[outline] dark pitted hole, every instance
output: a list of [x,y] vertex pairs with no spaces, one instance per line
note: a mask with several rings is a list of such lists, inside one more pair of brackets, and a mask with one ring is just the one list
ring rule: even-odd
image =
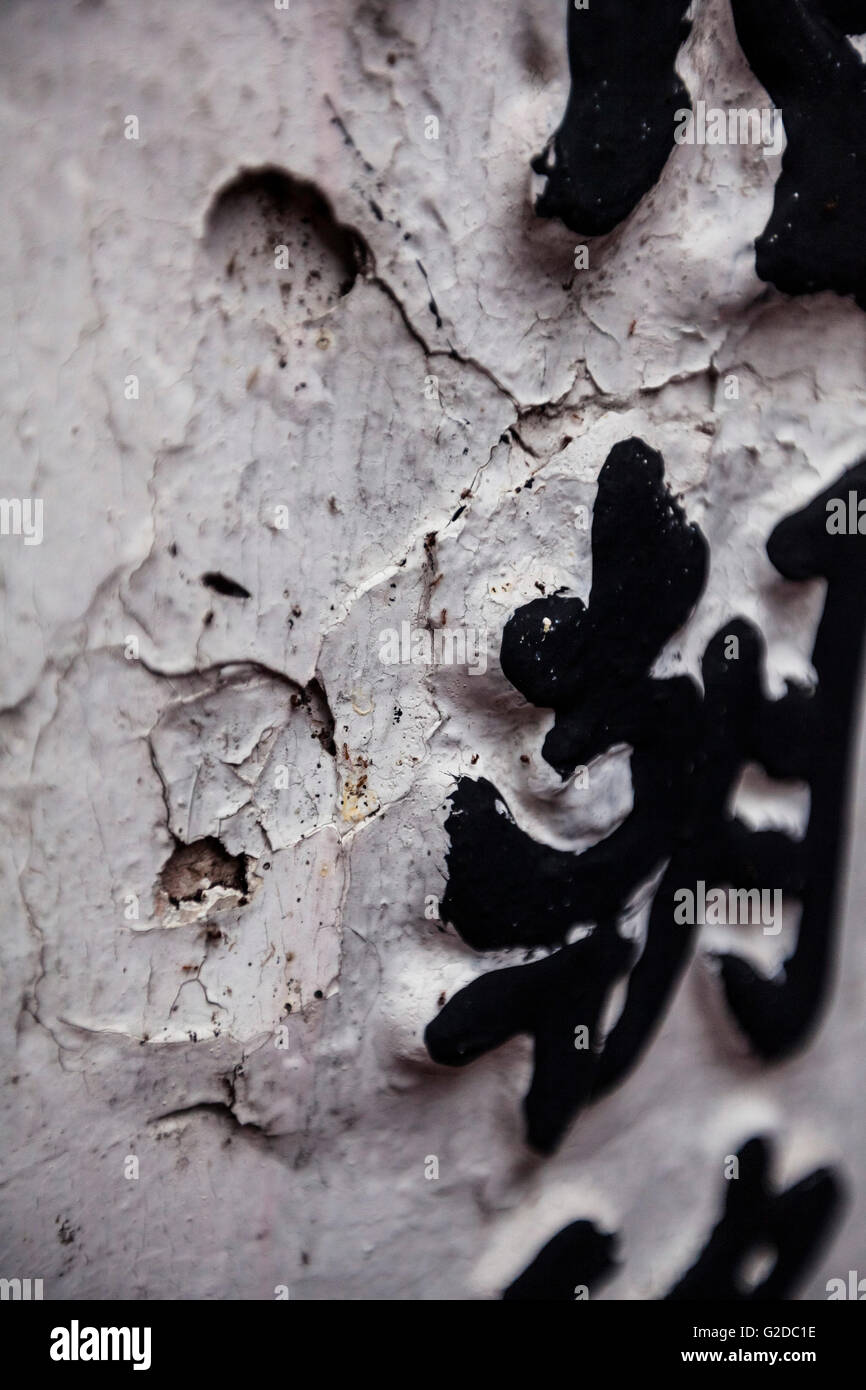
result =
[[301,322],[322,315],[350,291],[358,274],[373,263],[366,244],[356,231],[338,222],[327,198],[315,185],[295,178],[273,165],[244,170],[217,193],[207,217],[205,245],[229,293],[247,297],[250,309],[277,310],[291,322]]
[[208,836],[187,844],[178,843],[160,872],[159,886],[173,905],[178,906],[183,902],[201,902],[207,889],[216,886],[233,889],[243,896],[243,902],[248,892],[247,856],[243,854],[232,855],[216,837]]

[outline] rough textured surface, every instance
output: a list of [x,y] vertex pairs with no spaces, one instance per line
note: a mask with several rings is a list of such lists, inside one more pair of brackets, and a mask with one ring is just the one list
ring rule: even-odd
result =
[[[724,620],[742,613],[764,634],[766,691],[779,698],[789,677],[809,681],[823,583],[781,584],[765,553],[769,533],[863,454],[866,315],[832,293],[789,300],[756,276],[754,243],[769,221],[781,159],[756,146],[677,147],[637,209],[574,270],[575,234],[533,212],[542,183],[529,164],[560,123],[569,84],[560,4],[325,2],[282,10],[250,0],[154,0],[148,5],[10,0],[1,13],[6,217],[0,277],[16,350],[0,358],[4,406],[0,493],[45,499],[42,545],[3,535],[2,713],[2,1275],[44,1278],[46,1297],[273,1298],[491,1298],[513,1283],[551,1236],[577,1219],[620,1234],[619,1265],[594,1298],[660,1298],[691,1268],[718,1218],[723,1159],[759,1133],[775,1141],[777,1192],[827,1164],[841,1171],[849,1196],[843,1224],[795,1294],[823,1298],[827,1280],[864,1267],[865,1148],[858,1094],[866,972],[863,856],[849,853],[831,1004],[810,1048],[771,1068],[752,1059],[720,1009],[711,959],[719,930],[706,926],[653,1047],[624,1083],[584,1112],[547,1160],[525,1147],[520,1107],[532,1068],[528,1040],[518,1037],[459,1072],[430,1061],[424,1029],[456,991],[514,953],[478,953],[424,909],[445,894],[448,798],[459,775],[488,779],[523,830],[555,850],[586,848],[620,825],[632,806],[627,748],[592,763],[589,794],[540,756],[555,716],[523,699],[499,667],[503,631],[516,608],[561,589],[587,602],[593,578],[588,527],[600,470],[612,447],[635,436],[664,456],[666,481],[709,542],[709,574],[694,616],[664,648],[652,673],[701,675],[701,654]],[[676,64],[691,99],[746,107],[772,104],[739,49],[728,4],[704,0]],[[405,621],[483,631],[487,669],[382,663],[379,635]],[[753,824],[805,827],[803,797],[750,773],[735,798]],[[853,844],[866,837],[866,768],[859,744],[853,772]],[[636,938],[649,911],[649,884],[631,908]]]

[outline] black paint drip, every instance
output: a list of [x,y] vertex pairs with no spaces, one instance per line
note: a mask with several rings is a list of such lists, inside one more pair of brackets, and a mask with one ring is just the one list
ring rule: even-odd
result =
[[691,0],[593,0],[588,9],[576,9],[572,0],[567,0],[567,35],[571,88],[563,121],[545,152],[532,161],[533,170],[547,177],[547,186],[535,204],[539,216],[560,218],[572,231],[591,236],[607,233],[624,220],[659,177],[674,144],[675,112],[690,107],[690,96],[675,72],[674,60],[690,29],[684,18]]
[[[842,1203],[843,1189],[834,1171],[822,1167],[782,1193],[774,1194],[768,1184],[771,1148],[764,1138],[752,1138],[737,1154],[738,1174],[729,1178],[724,1213],[695,1263],[665,1297],[669,1300],[775,1301],[789,1298],[829,1235]],[[505,1300],[574,1301],[577,1290],[590,1289],[611,1275],[616,1236],[603,1234],[588,1220],[579,1220],[568,1225],[544,1246],[526,1270],[503,1294]],[[764,1279],[752,1286],[744,1276],[744,1263],[750,1254],[763,1250],[775,1258]]]
[[[563,777],[618,743],[632,746],[633,809],[616,831],[581,854],[555,850],[521,831],[497,789],[486,780],[458,779],[446,825],[450,840],[442,915],[474,949],[555,948],[544,960],[489,972],[459,991],[426,1029],[426,1044],[433,1060],[457,1067],[521,1032],[534,1039],[534,1075],[525,1104],[528,1142],[541,1151],[552,1151],[577,1110],[621,1081],[650,1043],[689,959],[699,924],[677,923],[675,893],[684,888],[778,889],[803,905],[797,943],[781,974],[769,979],[733,953],[720,956],[721,977],[730,1010],[759,1056],[782,1056],[803,1043],[817,1019],[828,983],[840,864],[844,849],[847,772],[866,619],[866,540],[857,531],[856,498],[866,495],[866,459],[803,510],[774,530],[767,550],[778,571],[792,581],[824,576],[828,591],[812,658],[820,682],[816,694],[789,684],[786,696],[771,702],[762,691],[765,645],[759,632],[741,617],[724,624],[708,644],[702,660],[703,698],[690,678],[653,679],[648,673],[662,646],[688,618],[704,586],[706,543],[665,487],[662,458],[638,439],[616,445],[600,472],[592,529],[593,579],[588,605],[560,593],[519,608],[505,627],[501,657],[503,671],[530,702],[556,711],[542,753]],[[752,831],[728,812],[739,777],[751,761],[775,778],[806,780],[811,794],[809,826],[802,845],[779,830]],[[635,965],[635,948],[620,936],[616,926],[633,892],[660,870],[643,949]],[[856,496],[853,533],[827,534],[827,502]],[[625,1000],[619,1019],[605,1038],[598,1027],[613,987],[627,974]],[[567,946],[568,933],[580,924],[591,934]]]
[[738,38],[752,69],[781,112],[787,139],[770,222],[756,242],[757,275],[791,296],[830,290],[842,295],[854,294],[860,307],[866,307],[866,66],[844,35],[866,30],[866,6],[853,0],[731,0]]

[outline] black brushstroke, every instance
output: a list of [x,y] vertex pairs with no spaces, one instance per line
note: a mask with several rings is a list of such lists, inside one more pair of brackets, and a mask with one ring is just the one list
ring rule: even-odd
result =
[[[741,618],[725,624],[708,644],[702,662],[704,696],[697,749],[670,861],[653,900],[644,950],[630,977],[622,1014],[606,1040],[596,1079],[595,1094],[607,1092],[632,1068],[662,1022],[664,1011],[691,956],[698,927],[675,923],[675,891],[703,879],[709,888],[727,885],[747,889],[771,886],[798,897],[804,889],[804,865],[800,846],[782,831],[750,831],[727,811],[744,765],[754,761],[779,780],[799,775],[803,768],[797,756],[812,727],[813,708],[807,692],[791,687],[781,700],[768,702],[760,686],[766,646],[755,628]],[[724,648],[733,637],[739,644],[738,659],[726,660]],[[725,959],[738,966],[741,958],[732,956]]]
[[866,0],[813,0],[813,6],[846,35],[855,35],[866,32]]
[[[728,1179],[724,1212],[694,1264],[664,1297],[664,1301],[777,1301],[790,1298],[830,1235],[844,1200],[843,1184],[831,1168],[818,1168],[782,1193],[773,1193],[768,1178],[772,1152],[769,1141],[757,1136],[747,1142],[737,1154],[738,1172]],[[574,1301],[576,1288],[590,1289],[614,1273],[617,1235],[604,1235],[590,1220],[578,1220],[565,1227],[543,1247],[528,1267],[503,1293],[503,1300]],[[752,1252],[768,1251],[776,1257],[762,1282],[751,1287],[744,1277],[744,1262]]]
[[866,65],[844,35],[866,29],[864,5],[843,0],[731,0],[738,38],[752,69],[782,114],[787,141],[770,220],[756,243],[757,276],[792,296],[830,290],[840,295],[853,294],[860,306],[866,309]]
[[849,823],[849,769],[856,728],[857,702],[866,628],[866,535],[827,533],[827,504],[831,499],[866,498],[866,457],[800,511],[781,522],[772,533],[766,549],[775,568],[790,581],[801,581],[819,577],[827,580],[826,599],[811,658],[819,679],[806,726],[788,755],[788,765],[809,783],[810,815],[804,844],[796,848],[805,883],[796,949],[785,962],[782,976],[767,979],[737,956],[722,958],[722,975],[728,1004],[756,1050],[764,1057],[775,1058],[804,1043],[815,1023],[829,983],[834,925],[840,893],[840,875]]
[[[776,1196],[771,1192],[768,1179],[771,1150],[765,1139],[753,1138],[738,1152],[739,1176],[729,1180],[724,1212],[697,1261],[667,1295],[668,1300],[774,1301],[788,1299],[829,1234],[842,1202],[842,1186],[832,1169],[818,1168],[799,1182]],[[749,1253],[763,1247],[775,1252],[775,1262],[763,1281],[751,1289],[742,1282],[742,1265]]]
[[[565,777],[611,745],[611,729],[624,722],[628,727],[623,741],[631,742],[635,724],[661,722],[641,708],[645,701],[668,698],[658,681],[647,684],[648,670],[666,642],[682,627],[702,594],[709,555],[704,537],[665,486],[663,457],[638,438],[615,444],[600,472],[592,525],[592,586],[586,611],[579,599],[549,598],[536,600],[513,614],[504,631],[500,663],[507,678],[531,703],[556,710],[556,724],[544,744],[544,757]],[[543,631],[545,617],[551,626]]]
[[563,1229],[546,1244],[528,1267],[502,1294],[503,1301],[575,1301],[577,1288],[591,1290],[609,1278],[616,1270],[614,1256],[616,1237],[602,1232],[590,1221],[578,1220]]
[[563,121],[546,150],[532,161],[533,170],[547,177],[547,186],[536,202],[536,212],[543,217],[559,217],[572,231],[591,236],[607,233],[626,217],[657,181],[674,144],[675,112],[690,107],[690,96],[677,75],[673,64],[690,27],[684,19],[690,0],[593,0],[588,9],[578,10],[567,0],[567,35],[571,88]]
[[[588,605],[558,593],[518,609],[505,627],[501,656],[503,671],[531,702],[556,711],[542,754],[564,776],[616,744],[632,745],[633,809],[617,829],[582,854],[556,850],[526,835],[491,782],[461,778],[451,797],[447,886],[441,914],[475,950],[561,947],[543,961],[489,972],[456,994],[425,1032],[433,1060],[461,1066],[519,1032],[535,1039],[534,1073],[526,1104],[528,1142],[550,1152],[579,1108],[619,1083],[649,1046],[689,959],[699,924],[681,926],[674,917],[675,895],[683,887],[778,889],[803,907],[796,946],[778,975],[768,978],[733,953],[719,955],[721,981],[730,1010],[758,1055],[776,1058],[803,1044],[816,1024],[828,988],[841,861],[845,846],[847,777],[866,620],[866,538],[827,532],[828,500],[866,497],[866,459],[857,464],[801,512],[779,523],[767,545],[770,558],[787,580],[827,579],[826,601],[813,652],[817,692],[789,683],[785,697],[771,701],[764,692],[765,643],[758,630],[743,618],[731,618],[709,641],[702,660],[703,696],[689,677],[654,679],[648,673],[661,647],[688,617],[701,592],[707,564],[705,541],[664,486],[663,461],[638,439],[615,446],[601,471],[592,523],[593,581]],[[752,831],[730,812],[742,768],[753,761],[774,778],[805,780],[811,796],[808,830],[802,845],[780,830]],[[618,922],[636,888],[661,870],[640,958],[618,933]],[[598,1032],[613,987],[628,976],[622,1013],[605,1039]],[[574,1049],[574,1028],[581,1023],[589,1030],[589,1049]],[[568,946],[569,933],[578,924],[591,934]]]
[[[524,1103],[528,1141],[540,1152],[551,1153],[560,1139],[564,1123],[586,1103],[590,1096],[601,1044],[599,1018],[612,982],[621,976],[628,967],[634,948],[612,930],[600,931],[537,962],[484,974],[456,994],[426,1030],[425,1041],[432,1059],[445,1065],[462,1066],[517,1034],[528,1034],[534,1038],[533,1078]],[[575,1029],[581,1027],[588,1031],[576,1047]]]
[[[647,673],[663,645],[685,621],[705,584],[707,543],[665,486],[663,459],[639,439],[616,444],[601,470],[592,523],[593,580],[588,605],[556,595],[527,604],[507,623],[502,646],[502,669],[529,700],[556,709],[556,722],[542,751],[563,776],[616,743],[632,745],[633,811],[609,837],[579,855],[537,843],[516,825],[506,804],[489,781],[460,778],[445,827],[449,833],[448,884],[440,912],[476,950],[562,945],[574,924],[596,924],[592,935],[539,963],[492,972],[460,991],[426,1030],[426,1043],[433,1060],[459,1066],[521,1031],[534,1038],[534,1077],[525,1103],[529,1143],[544,1153],[554,1149],[568,1122],[594,1091],[600,1050],[599,1019],[612,987],[628,969],[634,950],[617,934],[616,921],[633,891],[662,864],[682,829],[698,747],[700,704],[697,687],[688,677],[654,680]],[[644,1043],[658,1014],[653,1004],[640,1010],[633,1003],[625,1024],[631,1051]],[[665,962],[665,977],[672,982],[684,958],[690,935],[684,930],[667,936],[675,958]],[[574,1048],[574,1027],[588,1028],[590,1048]]]

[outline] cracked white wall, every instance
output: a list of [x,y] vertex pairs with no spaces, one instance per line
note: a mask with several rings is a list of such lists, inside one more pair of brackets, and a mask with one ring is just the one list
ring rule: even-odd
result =
[[[768,687],[806,670],[822,594],[781,594],[762,547],[772,524],[858,456],[866,422],[864,314],[832,296],[787,302],[756,280],[752,242],[767,220],[778,161],[753,147],[676,148],[656,188],[576,273],[573,234],[533,215],[530,162],[559,120],[567,90],[561,4],[294,3],[288,12],[234,0],[68,3],[11,0],[0,19],[7,212],[0,276],[13,349],[0,359],[4,403],[0,492],[45,499],[42,546],[3,537],[2,805],[3,1163],[2,1275],[44,1278],[47,1297],[260,1297],[413,1298],[494,1296],[564,1221],[593,1214],[626,1232],[623,1268],[600,1297],[654,1297],[681,1272],[717,1216],[717,1156],[761,1125],[780,1136],[784,1176],[837,1159],[854,1193],[846,1222],[803,1293],[820,1298],[827,1278],[863,1266],[864,1143],[854,1090],[866,968],[858,908],[864,870],[853,860],[834,1000],[811,1049],[776,1069],[758,1068],[737,1052],[698,956],[648,1057],[620,1090],[582,1116],[555,1157],[541,1162],[522,1146],[519,1104],[530,1062],[521,1040],[455,1074],[430,1064],[421,1036],[440,999],[491,965],[424,913],[444,884],[444,800],[458,773],[489,776],[533,835],[575,847],[607,832],[631,805],[621,758],[597,768],[592,804],[561,785],[538,751],[552,716],[527,706],[498,669],[501,629],[516,606],[563,583],[587,595],[590,534],[578,523],[610,445],[635,433],[664,454],[668,476],[711,543],[711,575],[698,612],[658,668],[696,670],[707,637],[734,611],[758,621],[768,640]],[[275,268],[266,213],[218,199],[243,170],[270,166],[317,187],[369,251],[346,293],[340,256],[296,220],[284,229],[294,269]],[[694,97],[743,107],[765,102],[735,43],[727,5],[710,0],[679,62]],[[447,623],[486,632],[487,671],[381,664],[380,632],[445,614]],[[249,863],[248,893],[215,890],[179,909],[159,889],[174,844],[211,838]],[[208,572],[226,576],[251,597],[225,596],[200,581]],[[866,833],[860,754],[853,842]],[[440,1180],[424,1180],[426,1155],[439,1156]],[[139,1157],[139,1179],[124,1178],[125,1156]]]

